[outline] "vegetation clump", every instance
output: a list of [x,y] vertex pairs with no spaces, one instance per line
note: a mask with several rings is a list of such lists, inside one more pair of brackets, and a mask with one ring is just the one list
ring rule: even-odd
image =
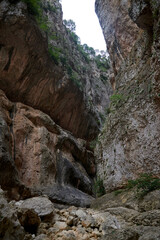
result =
[[82,55],[87,63],[88,63],[93,60],[94,61],[95,61],[98,68],[103,72],[107,72],[107,71],[110,67],[109,60],[106,56],[106,52],[104,51],[94,50],[94,48],[90,47],[86,44],[83,44],[82,46],[80,39],[76,34],[75,32],[76,30],[76,25],[74,21],[70,19],[71,20],[64,20],[63,22],[67,29],[72,39],[77,46],[77,47],[79,51]]
[[120,101],[124,100],[124,96],[121,94],[113,94],[110,98],[111,102],[113,105],[117,105]]
[[99,176],[96,176],[98,177],[94,180],[94,184],[93,189],[96,196],[96,197],[100,197],[103,196],[106,192],[104,186],[102,178],[101,180]]
[[[83,70],[84,66],[80,66],[76,65],[73,59],[71,59],[70,54],[68,50],[65,46],[66,46],[66,39],[62,36],[56,32],[50,31],[50,24],[48,19],[47,10],[51,11],[55,13],[57,9],[55,5],[47,2],[42,6],[42,0],[21,0],[26,3],[28,8],[28,12],[33,15],[34,15],[37,22],[40,28],[46,33],[48,41],[48,51],[51,58],[56,65],[60,65],[65,68],[69,77],[76,86],[82,91],[83,85],[79,77]],[[79,37],[75,34],[76,29],[76,25],[74,21],[70,19],[71,20],[64,20],[63,22],[68,32],[70,40],[75,44],[77,49],[86,62],[94,61],[97,65],[101,72],[101,79],[104,83],[107,79],[103,73],[106,73],[110,66],[109,61],[106,56],[106,53],[103,51],[100,52],[85,44],[82,45]]]
[[23,0],[23,3],[24,1],[27,5],[29,13],[34,15],[37,16],[41,15],[42,12],[40,7],[41,1],[42,0]]
[[155,190],[160,189],[160,179],[151,175],[152,174],[148,174],[144,173],[146,174],[141,174],[140,177],[135,180],[129,180],[128,183],[127,188],[130,189],[134,187],[136,187],[137,195],[138,197],[142,197],[146,195],[148,193]]
[[145,174],[141,174],[140,177],[134,180],[128,180],[128,183],[125,188],[117,190],[114,192],[116,196],[123,192],[127,190],[135,188],[134,189],[136,190],[136,194],[137,198],[142,198],[150,192],[160,189],[160,179],[151,175],[152,174],[143,173]]

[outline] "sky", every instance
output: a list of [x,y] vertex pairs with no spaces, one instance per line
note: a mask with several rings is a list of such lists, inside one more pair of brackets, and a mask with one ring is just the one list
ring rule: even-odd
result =
[[99,22],[95,12],[95,8],[94,3],[95,5],[95,0],[63,0],[61,1],[62,5],[63,15],[63,19],[67,20],[72,19],[76,24],[76,34],[80,37],[81,41],[82,44],[86,43],[89,47],[94,47],[92,48],[106,51],[106,46],[105,42]]

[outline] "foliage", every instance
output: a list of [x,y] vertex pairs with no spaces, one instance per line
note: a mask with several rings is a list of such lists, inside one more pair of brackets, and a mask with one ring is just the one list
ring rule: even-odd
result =
[[48,17],[45,17],[41,15],[39,15],[36,19],[38,24],[40,28],[41,29],[47,33],[49,31],[48,22]]
[[[63,22],[66,27],[67,28],[69,33],[75,44],[77,44],[77,47],[79,51],[82,55],[87,63],[89,63],[90,60],[94,60],[96,62],[97,66],[102,72],[106,72],[110,67],[109,61],[106,56],[106,52],[105,51],[101,51],[95,50],[91,47],[90,47],[86,44],[81,45],[80,38],[76,35],[75,30],[76,32],[76,25],[74,21],[70,19],[71,20],[64,20]],[[107,80],[102,77],[104,82],[105,81]]]
[[57,9],[54,5],[53,7],[48,1],[46,4],[46,8],[44,5],[43,9],[46,10],[48,10],[52,12],[56,13]]
[[75,85],[80,89],[82,89],[83,85],[82,86],[82,81],[81,83],[77,72],[73,71],[71,67],[71,66],[68,65],[67,68],[67,72],[70,78]]
[[148,193],[155,190],[160,189],[160,179],[155,177],[150,174],[148,174],[144,173],[146,174],[141,174],[139,178],[135,180],[129,180],[128,183],[127,188],[130,189],[134,187],[136,187],[137,192],[137,196],[139,197],[143,197],[144,196]]
[[77,47],[79,51],[82,55],[87,63],[89,63],[89,59],[90,61],[88,54],[84,51],[83,46],[84,45],[78,44]]
[[111,113],[112,111],[110,107],[106,108],[105,109],[105,113],[106,115]]
[[90,148],[93,149],[95,148],[98,141],[98,136],[97,138],[90,142]]
[[94,58],[96,53],[94,49],[93,48],[88,46],[87,44],[83,44],[82,47],[83,51],[91,58]]
[[106,56],[106,53],[103,51],[100,52],[102,53],[95,56],[95,61],[97,65],[97,66],[100,70],[105,72],[110,68],[109,61]]
[[71,32],[75,32],[76,30],[76,25],[74,21],[70,19],[68,20],[63,20],[63,22],[67,29],[71,31]]
[[41,0],[23,0],[23,3],[24,1],[27,5],[28,10],[30,14],[34,15],[36,18],[36,20],[39,26],[43,31],[48,32],[49,29],[48,24],[48,18],[43,16],[42,11],[42,9]]
[[105,84],[107,82],[108,78],[108,77],[102,74],[100,74],[100,77],[103,83]]
[[110,98],[110,99],[113,105],[114,104],[115,105],[122,100],[124,100],[124,96],[121,94],[113,94]]
[[115,196],[117,196],[123,192],[123,189],[119,189],[115,191],[114,192]]
[[70,35],[73,40],[75,44],[80,44],[80,38],[73,32],[71,32]]
[[103,186],[103,181],[104,180],[100,179],[99,175],[95,181],[94,179],[94,185],[93,189],[96,196],[97,197],[103,196],[106,192],[105,191],[104,184]]
[[33,15],[37,16],[41,15],[42,12],[40,7],[41,1],[42,0],[23,0],[23,3],[24,1],[27,5],[29,13],[33,14]]
[[[97,51],[90,47],[86,44],[81,45],[80,38],[76,35],[75,30],[76,32],[76,25],[73,20],[69,19],[71,20],[64,20],[63,22],[67,29],[69,34],[70,34],[70,37],[77,46],[78,49],[87,63],[88,63],[92,60],[96,61],[97,66],[102,72],[106,72],[109,67],[108,60],[106,56],[104,51],[97,55]],[[45,6],[42,6],[41,0],[21,0],[23,1],[27,4],[28,10],[30,14],[34,15],[39,26],[43,31],[45,31],[48,37],[49,43],[53,40],[58,40],[59,37],[54,33],[53,32],[51,33],[49,29],[49,24],[47,15],[45,16],[44,17],[43,11],[49,10],[50,11],[56,12],[57,8],[48,3],[47,2]],[[71,80],[80,88],[82,88],[82,84],[79,80],[77,72],[73,71],[70,65],[72,65],[67,57],[65,50],[63,52],[58,48],[51,45],[53,44],[49,44],[48,47],[49,54],[57,66],[58,65],[60,61],[62,65],[67,67],[67,71],[70,76]],[[105,76],[101,75],[101,78],[104,83],[107,80]]]
[[52,45],[49,45],[49,52],[50,56],[55,63],[56,64],[58,65],[60,58],[61,49],[56,47],[52,47]]

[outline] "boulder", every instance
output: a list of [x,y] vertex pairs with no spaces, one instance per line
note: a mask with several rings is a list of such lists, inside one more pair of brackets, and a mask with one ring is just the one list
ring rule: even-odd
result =
[[23,209],[34,210],[36,214],[40,217],[42,221],[52,221],[54,214],[54,206],[52,202],[46,197],[42,196],[43,197],[34,197],[20,202],[19,209]]
[[36,212],[32,209],[29,209],[25,208],[27,209],[23,208],[25,209],[20,209],[17,213],[17,214],[19,221],[24,228],[26,232],[30,233],[31,234],[36,234],[41,221],[40,218]]
[[61,185],[54,185],[50,187],[48,187],[43,189],[43,193],[47,195],[50,199],[51,201],[64,204],[77,206],[84,207],[89,207],[94,198],[92,196],[88,195],[81,191],[68,185],[65,186]]
[[10,207],[4,195],[4,193],[0,188],[0,239],[5,240],[21,240],[24,238],[25,234],[24,228],[21,225],[13,208],[10,208]]

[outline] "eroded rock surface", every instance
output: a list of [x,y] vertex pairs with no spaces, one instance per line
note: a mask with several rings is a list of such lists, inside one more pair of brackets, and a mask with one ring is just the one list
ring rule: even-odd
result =
[[0,191],[0,239],[7,240],[9,239],[14,240],[19,240],[24,238],[25,234],[24,230],[20,223],[19,222],[18,218],[14,212],[14,209],[11,209],[4,195],[4,193],[1,188]]
[[[77,46],[63,24],[62,19],[62,13],[61,6],[58,0],[54,1],[42,1],[44,15],[47,20],[46,27],[48,30],[42,31],[37,24],[34,17],[28,13],[26,5],[20,1],[12,1],[4,0],[0,2],[0,65],[0,88],[5,91],[10,100],[17,102],[21,102],[40,110],[49,115],[57,124],[73,133],[77,137],[88,139],[93,139],[97,134],[101,125],[101,117],[104,113],[105,108],[108,104],[111,90],[110,84],[107,81],[104,83],[101,78],[102,73],[98,69],[94,61],[87,62],[79,51]],[[52,46],[57,58],[49,55],[50,46]]]
[[[116,239],[127,240],[131,239],[140,240],[147,240],[152,239],[154,240],[159,239],[160,235],[159,218],[159,206],[156,204],[159,203],[160,198],[155,196],[159,195],[159,191],[155,191],[148,194],[143,198],[136,198],[136,193],[133,188],[132,190],[122,190],[122,192],[118,194],[115,192],[109,193],[105,195],[98,199],[94,200],[91,207],[98,210],[103,212],[106,216],[105,222],[103,224],[103,230],[102,232],[103,236],[99,239],[106,240],[112,240]],[[114,220],[112,224],[110,223],[108,218],[109,214]],[[146,207],[149,206],[145,210],[140,207],[146,203]],[[145,200],[148,199],[148,201]]]
[[125,59],[131,51],[131,50],[134,45],[138,35],[139,35],[141,31],[140,30],[136,25],[130,18],[128,14],[128,11],[131,5],[131,1],[129,0],[125,1],[121,0],[120,1],[114,0],[96,0],[96,12],[98,16],[103,32],[106,42],[108,51],[110,55],[111,60],[113,69],[115,74],[116,74],[119,69],[121,64]]
[[[14,103],[10,102],[2,91],[0,91],[2,122],[2,130],[1,135],[3,138],[1,142],[2,155],[0,163],[0,169],[1,173],[0,178],[0,183],[3,188],[10,190],[10,195],[16,199],[29,197],[30,196],[44,193],[50,195],[52,200],[78,206],[89,206],[92,199],[92,197],[86,194],[92,194],[92,178],[95,174],[95,165],[93,153],[86,148],[86,141],[74,138],[72,134],[65,131],[60,127],[46,114],[38,110],[32,108],[20,103]],[[5,143],[5,149],[3,146]]]
[[[154,175],[160,176],[160,157],[159,153],[160,145],[160,98],[159,94],[160,90],[160,67],[159,58],[160,54],[159,47],[160,43],[159,34],[159,24],[160,20],[159,9],[159,1],[135,1],[131,1],[130,10],[125,13],[127,18],[132,17],[131,21],[135,21],[139,26],[143,28],[142,33],[137,35],[133,35],[133,39],[134,45],[130,44],[130,52],[128,52],[125,60],[122,64],[115,78],[116,84],[116,90],[114,93],[107,118],[96,149],[98,174],[104,181],[105,186],[107,190],[114,189],[121,187],[127,183],[128,179],[132,179],[136,178],[142,173],[150,173]],[[132,29],[133,23],[129,26],[123,22],[123,18],[118,19],[119,7],[113,8],[117,13],[110,12],[110,18],[114,21],[118,21],[124,29]],[[99,15],[104,13],[108,14],[107,6],[112,3],[109,1],[105,1],[107,7],[100,10]],[[121,10],[121,2],[116,1]],[[106,28],[105,21],[105,15],[102,21]],[[115,32],[120,31],[113,26]],[[100,0],[96,4],[102,5]],[[124,2],[129,5],[129,0]],[[123,36],[123,33],[119,38],[120,40]],[[128,45],[126,41],[126,50]]]

